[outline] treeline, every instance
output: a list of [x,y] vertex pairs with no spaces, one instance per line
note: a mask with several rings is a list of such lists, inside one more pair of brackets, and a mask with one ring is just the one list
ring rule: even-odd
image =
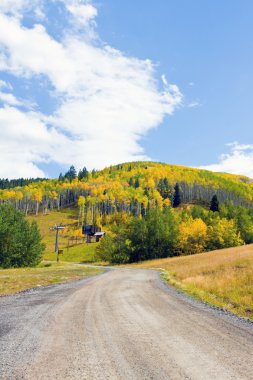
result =
[[[74,166],[72,164],[69,169],[64,175],[61,172],[58,178],[58,180],[60,183],[67,179],[70,183],[71,182],[77,178],[78,178],[79,181],[86,180],[88,180],[90,174],[86,167],[82,168],[84,169],[79,170],[78,175]],[[95,171],[94,169],[91,174],[92,177]]]
[[42,178],[20,178],[18,179],[10,179],[12,180],[6,179],[0,179],[0,189],[11,189],[17,187],[21,187],[29,185],[29,184],[39,182],[45,181],[48,179]]
[[218,249],[232,247],[253,242],[253,210],[238,206],[224,205],[218,206],[220,211],[212,211],[215,207],[216,200],[212,199],[212,204],[209,210],[201,206],[196,206],[180,209],[165,208],[162,210],[157,209],[149,210],[145,217],[136,217],[129,219],[123,218],[122,223],[119,216],[114,224],[112,220],[111,230],[101,242],[97,249],[97,259],[114,263],[129,263],[142,261],[151,259],[193,254]]

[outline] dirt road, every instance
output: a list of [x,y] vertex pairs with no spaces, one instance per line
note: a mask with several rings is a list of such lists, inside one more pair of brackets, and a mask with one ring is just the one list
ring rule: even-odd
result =
[[30,379],[34,380],[67,379],[132,379],[197,379],[202,380],[253,379],[253,324],[244,321],[208,307],[192,300],[163,284],[156,271],[117,269],[92,279],[73,283],[49,287],[10,297],[0,298],[0,379]]

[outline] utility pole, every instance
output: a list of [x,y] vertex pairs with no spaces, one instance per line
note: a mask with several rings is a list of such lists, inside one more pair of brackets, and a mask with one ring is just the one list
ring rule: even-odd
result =
[[55,225],[55,226],[50,228],[50,230],[54,230],[56,231],[55,242],[55,253],[57,253],[57,262],[59,262],[59,248],[58,250],[59,244],[59,230],[61,230],[65,229],[65,226],[59,225]]

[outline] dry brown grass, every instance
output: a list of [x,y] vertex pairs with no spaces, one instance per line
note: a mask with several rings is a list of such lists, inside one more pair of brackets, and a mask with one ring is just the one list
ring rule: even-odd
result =
[[246,245],[244,246],[188,256],[148,261],[137,265],[146,268],[151,268],[162,269],[165,277],[170,283],[204,301],[216,306],[221,307],[234,313],[253,319],[253,245]]
[[2,269],[0,269],[0,295],[4,295],[11,294],[31,288],[53,284],[62,282],[78,280],[79,279],[103,273],[105,269],[101,268],[79,266],[68,264],[59,264],[45,263],[35,268]]

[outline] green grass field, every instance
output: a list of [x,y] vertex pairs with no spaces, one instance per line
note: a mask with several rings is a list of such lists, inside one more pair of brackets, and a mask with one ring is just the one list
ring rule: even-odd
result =
[[141,263],[135,266],[146,268],[152,268],[161,270],[165,279],[171,284],[201,300],[208,303],[222,308],[236,314],[249,318],[253,320],[253,245],[245,245],[245,246],[220,250],[211,252],[180,257],[154,260]]
[[[95,261],[95,250],[98,243],[90,243],[82,242],[81,226],[78,227],[78,208],[72,208],[70,209],[64,209],[60,211],[53,211],[46,215],[40,214],[37,216],[28,216],[28,221],[35,220],[37,222],[43,238],[43,242],[46,244],[46,249],[43,258],[45,260],[56,261],[56,254],[54,253],[55,235],[55,231],[51,231],[50,228],[57,224],[61,224],[66,226],[65,230],[59,232],[59,249],[63,250],[63,254],[60,257],[60,262],[91,263]],[[71,237],[76,236],[78,237],[77,245],[75,238],[72,242]]]
[[0,270],[0,295],[12,294],[18,292],[31,288],[53,284],[76,280],[100,274],[104,272],[104,268],[86,267],[63,263],[59,264],[43,263],[38,266],[37,268],[32,268],[4,269]]
[[[84,243],[86,244],[79,244],[69,248],[63,247],[63,254],[59,255],[60,262],[86,263],[94,263],[95,261],[95,251],[97,244],[98,243],[92,243],[88,244]],[[53,252],[46,252],[43,256],[45,260],[56,261],[56,257],[57,255]]]

